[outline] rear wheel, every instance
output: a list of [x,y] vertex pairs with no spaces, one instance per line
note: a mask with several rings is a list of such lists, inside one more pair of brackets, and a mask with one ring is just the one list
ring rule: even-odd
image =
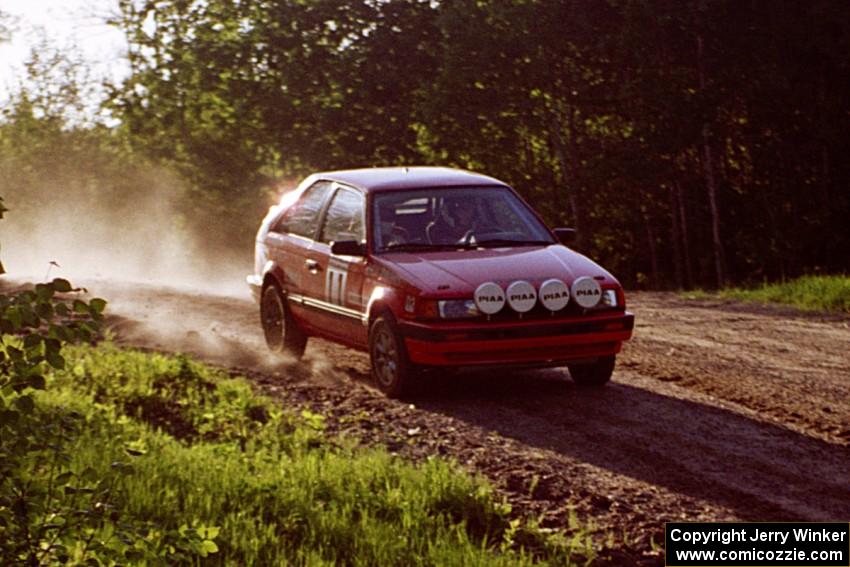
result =
[[260,316],[266,342],[270,350],[300,359],[304,352],[306,345],[307,337],[298,327],[292,318],[287,304],[277,286],[269,285],[264,290],[261,297]]
[[398,399],[408,393],[415,376],[415,367],[410,363],[403,340],[394,322],[389,316],[382,315],[375,320],[371,327],[369,335],[369,347],[372,375],[377,387],[389,397]]
[[595,363],[587,364],[574,364],[568,365],[571,377],[575,383],[581,386],[596,387],[602,386],[610,381],[615,365],[615,356],[600,357]]

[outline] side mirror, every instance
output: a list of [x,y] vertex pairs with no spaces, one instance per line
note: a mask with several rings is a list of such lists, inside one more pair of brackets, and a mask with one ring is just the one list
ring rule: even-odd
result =
[[366,245],[355,240],[345,240],[343,241],[333,242],[331,246],[331,252],[333,255],[354,256],[358,256],[362,257],[366,255]]
[[576,229],[570,228],[555,228],[554,231],[555,235],[562,244],[567,245],[571,244],[575,242],[577,237],[577,233]]

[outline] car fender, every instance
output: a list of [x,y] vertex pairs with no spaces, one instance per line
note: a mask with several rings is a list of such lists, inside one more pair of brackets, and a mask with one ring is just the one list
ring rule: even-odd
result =
[[263,267],[262,272],[263,289],[269,285],[276,285],[281,292],[285,295],[288,291],[284,283],[286,280],[283,269],[271,260],[267,260]]
[[402,293],[397,289],[383,285],[377,285],[373,289],[368,300],[362,322],[365,326],[369,326],[378,316],[389,311],[394,320],[398,320],[398,311],[401,305],[401,297]]

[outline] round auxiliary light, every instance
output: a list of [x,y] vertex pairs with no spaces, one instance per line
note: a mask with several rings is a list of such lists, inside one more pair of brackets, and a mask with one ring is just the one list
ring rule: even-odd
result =
[[537,293],[534,287],[527,281],[519,280],[510,284],[506,291],[508,305],[518,313],[524,313],[530,311],[534,306],[537,300]]
[[565,283],[558,279],[549,279],[542,283],[538,292],[541,302],[546,309],[554,312],[562,309],[568,304],[570,297],[570,293],[569,289]]
[[601,301],[601,288],[598,282],[592,278],[587,276],[582,276],[573,281],[571,288],[572,295],[576,303],[583,308],[587,309],[595,307]]
[[474,302],[479,311],[487,315],[491,315],[500,311],[505,304],[506,300],[505,293],[499,285],[493,282],[485,282],[478,286],[474,293]]

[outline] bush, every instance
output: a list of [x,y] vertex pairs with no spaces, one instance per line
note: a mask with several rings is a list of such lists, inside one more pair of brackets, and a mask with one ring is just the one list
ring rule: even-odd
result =
[[759,287],[750,289],[728,289],[721,292],[723,296],[749,301],[789,304],[803,309],[850,313],[850,277],[842,275],[824,276],[811,275],[802,277],[786,282],[763,285]]
[[86,438],[88,425],[81,411],[39,403],[38,392],[46,389],[48,371],[65,369],[64,347],[71,343],[96,341],[106,302],[98,297],[87,301],[65,295],[81,291],[62,278],[36,285],[34,289],[0,297],[0,475],[0,563],[32,565],[92,561],[98,563],[167,557],[174,559],[203,555],[212,550],[205,533],[185,527],[156,537],[150,523],[129,521],[122,515],[118,500],[122,498],[121,481],[129,467],[121,461],[110,462],[106,471],[78,466],[75,460],[80,440]]

